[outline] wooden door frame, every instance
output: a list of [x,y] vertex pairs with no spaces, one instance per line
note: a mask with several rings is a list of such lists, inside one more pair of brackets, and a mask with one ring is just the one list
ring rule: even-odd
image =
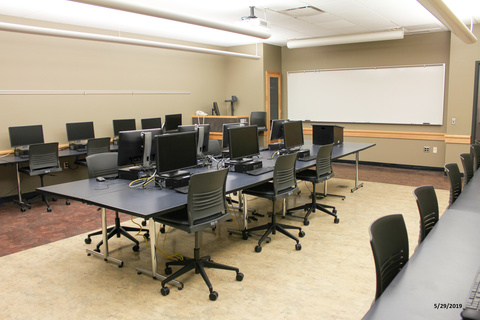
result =
[[270,90],[270,79],[273,77],[278,79],[278,118],[281,119],[282,117],[281,112],[282,106],[281,101],[282,91],[281,72],[276,72],[266,71],[265,82],[266,103],[267,123],[267,132],[266,134],[267,146],[270,142],[270,129],[271,131],[270,125],[271,121],[270,112],[270,105],[271,101]]

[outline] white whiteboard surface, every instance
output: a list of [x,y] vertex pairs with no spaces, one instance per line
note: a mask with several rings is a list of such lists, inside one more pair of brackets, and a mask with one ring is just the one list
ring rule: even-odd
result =
[[349,69],[317,70],[288,72],[287,77],[288,115],[289,119],[332,122],[373,123],[398,124],[420,124],[443,125],[445,64],[440,65],[429,65]]

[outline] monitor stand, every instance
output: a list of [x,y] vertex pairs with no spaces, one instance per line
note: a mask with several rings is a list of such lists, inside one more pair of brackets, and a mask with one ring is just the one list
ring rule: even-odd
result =
[[159,176],[160,178],[167,179],[173,178],[181,176],[189,176],[191,175],[190,172],[189,172],[185,170],[176,170],[171,172],[161,173]]

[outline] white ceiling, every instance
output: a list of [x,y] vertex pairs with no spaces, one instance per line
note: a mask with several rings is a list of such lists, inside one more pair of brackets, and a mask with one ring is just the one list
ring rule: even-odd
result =
[[[255,6],[255,14],[258,18],[268,21],[272,36],[268,39],[264,40],[166,20],[162,19],[93,6],[66,0],[0,0],[0,14],[4,15],[112,30],[153,36],[228,47],[232,46],[262,42],[281,46],[285,46],[287,40],[389,30],[403,27],[406,34],[443,31],[445,27],[420,4],[415,0],[203,0],[130,0],[133,2],[157,7],[162,9],[230,24],[240,23],[241,18],[250,15],[249,6]],[[471,23],[480,23],[480,0],[443,0],[460,19],[469,27]],[[286,10],[309,6],[325,11],[323,13],[296,17],[285,14]]]

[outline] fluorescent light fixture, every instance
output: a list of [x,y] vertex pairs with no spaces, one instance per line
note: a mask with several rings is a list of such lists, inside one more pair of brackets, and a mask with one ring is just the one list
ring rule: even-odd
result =
[[421,4],[433,15],[444,25],[453,33],[464,42],[468,44],[473,44],[478,40],[475,36],[466,26],[450,9],[442,0],[416,0]]
[[236,25],[231,25],[220,22],[202,18],[180,14],[175,12],[163,10],[155,7],[139,4],[134,1],[108,0],[68,0],[71,1],[87,4],[134,13],[170,20],[221,30],[255,37],[263,39],[268,39],[271,35],[269,31],[264,28],[247,28]]
[[369,33],[355,34],[346,35],[329,37],[298,39],[287,40],[287,47],[291,49],[300,48],[319,46],[323,46],[343,44],[366,42],[381,41],[390,40],[403,39],[404,35],[404,29],[397,29],[399,30],[386,31]]
[[97,41],[132,45],[167,49],[191,52],[211,54],[259,60],[261,56],[212,49],[174,44],[152,41],[130,38],[121,37],[97,34],[72,31],[40,27],[0,22],[0,30],[14,32],[30,34],[50,36],[75,39],[90,40]]

